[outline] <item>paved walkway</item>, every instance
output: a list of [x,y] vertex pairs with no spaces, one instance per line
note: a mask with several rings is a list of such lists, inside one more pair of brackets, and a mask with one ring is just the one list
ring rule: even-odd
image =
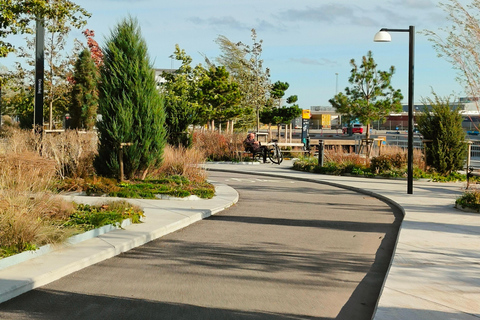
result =
[[[284,161],[280,166],[271,164],[251,165],[210,163],[206,167],[211,170],[258,173],[275,176],[280,176],[330,184],[375,195],[399,206],[405,213],[394,257],[374,316],[375,320],[410,319],[459,319],[472,320],[480,318],[480,215],[460,211],[453,208],[454,201],[462,192],[464,183],[442,183],[414,182],[414,195],[406,195],[406,181],[320,175],[291,171],[291,161]],[[73,245],[68,245],[46,254],[0,270],[0,303],[88,266],[167,234],[224,209],[239,200],[236,191],[224,185],[218,185],[217,196],[211,200],[183,201],[161,201],[135,200],[146,211],[147,223],[129,226],[122,230],[116,230]],[[87,197],[75,197],[75,201],[103,201]]]
[[[51,250],[47,249],[47,253],[34,257],[38,252],[25,252],[33,256],[23,262],[13,261],[11,266],[5,266],[10,261],[2,261],[10,258],[0,260],[0,303],[8,300],[21,294],[59,279],[64,276],[142,245],[148,242],[185,227],[193,223],[225,209],[238,201],[238,193],[233,189],[225,185],[216,185],[216,196],[209,200],[130,200],[128,201],[143,208],[146,216],[145,224],[134,224],[98,236],[91,234],[83,241]],[[73,196],[69,199],[79,203],[94,204],[101,204],[110,199],[100,197]]]
[[464,183],[446,183],[414,182],[414,194],[408,196],[406,180],[360,178],[356,177],[319,175],[290,170],[292,163],[287,161],[278,166],[271,164],[254,165],[212,164],[207,165],[208,169],[241,172],[255,172],[275,176],[284,176],[334,185],[378,196],[401,207],[405,214],[393,259],[373,319],[378,320],[409,319],[453,319],[472,320],[480,318],[480,214],[462,212],[454,208],[455,199],[463,193]]

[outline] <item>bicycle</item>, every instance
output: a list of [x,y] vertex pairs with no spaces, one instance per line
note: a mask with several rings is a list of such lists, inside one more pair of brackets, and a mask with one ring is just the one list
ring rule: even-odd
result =
[[279,164],[283,161],[283,155],[277,143],[278,140],[271,140],[271,142],[265,145],[263,145],[259,148],[254,151],[251,147],[245,146],[245,152],[251,152],[254,161],[259,161],[259,162],[263,161],[265,163],[267,157],[272,163]]
[[270,160],[273,163],[278,164],[280,165],[283,160],[283,155],[280,148],[277,143],[278,140],[272,140],[267,146],[267,156]]

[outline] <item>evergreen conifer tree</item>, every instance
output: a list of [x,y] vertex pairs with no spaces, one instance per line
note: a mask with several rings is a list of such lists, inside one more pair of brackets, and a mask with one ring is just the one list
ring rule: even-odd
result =
[[443,99],[435,95],[435,99],[428,99],[423,103],[426,105],[431,105],[431,109],[417,116],[418,129],[428,143],[426,143],[426,163],[442,175],[447,175],[455,170],[462,170],[467,151],[467,145],[465,139],[466,135],[462,127],[462,119],[458,109],[452,108],[448,99]]
[[128,178],[144,178],[148,170],[157,166],[161,163],[165,142],[165,131],[164,126],[165,116],[163,99],[157,90],[154,71],[149,58],[145,41],[141,35],[140,28],[136,19],[129,17],[119,23],[108,38],[103,49],[104,55],[104,64],[101,70],[99,112],[102,116],[102,120],[98,124],[100,145],[98,156],[95,163],[98,173],[108,176],[117,176],[119,172],[119,150],[122,144],[129,144],[123,147],[124,174]]
[[75,65],[73,78],[74,82],[74,86],[72,90],[72,103],[69,109],[70,116],[71,118],[70,127],[77,129],[84,128],[88,130],[92,130],[96,121],[98,102],[98,90],[97,86],[98,80],[98,70],[88,49],[85,49],[80,53]]

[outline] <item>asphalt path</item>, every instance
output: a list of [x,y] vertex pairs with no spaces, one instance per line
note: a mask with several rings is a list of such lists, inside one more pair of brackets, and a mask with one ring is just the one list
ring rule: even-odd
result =
[[402,215],[397,209],[373,197],[330,186],[287,179],[228,173],[210,172],[210,179],[230,185],[239,192],[240,200],[236,205],[214,216],[121,255],[84,269],[43,287],[31,291],[0,305],[0,319],[258,319],[371,319],[372,315],[391,256]]

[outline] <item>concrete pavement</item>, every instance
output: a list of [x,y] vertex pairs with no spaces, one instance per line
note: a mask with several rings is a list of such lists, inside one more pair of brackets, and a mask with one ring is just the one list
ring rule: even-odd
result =
[[406,180],[361,178],[357,177],[321,175],[290,170],[292,163],[286,160],[280,166],[269,164],[256,165],[208,164],[207,169],[238,172],[246,172],[294,178],[333,185],[373,195],[399,206],[404,212],[404,217],[391,264],[373,319],[377,320],[410,319],[454,319],[471,320],[480,319],[480,214],[463,212],[454,208],[455,199],[462,194],[465,183],[438,183],[414,181],[414,195],[407,195]]
[[[238,201],[238,193],[233,189],[225,185],[216,184],[216,194],[213,199],[205,200],[159,200],[129,199],[130,202],[143,208],[146,216],[145,223],[129,225],[100,235],[90,234],[83,241],[65,245],[55,248],[46,248],[39,256],[37,252],[24,252],[33,256],[25,261],[15,261],[16,257],[11,257],[0,260],[0,303],[8,300],[35,288],[42,286],[74,272],[139,246],[170,233],[178,230],[227,208]],[[93,204],[102,204],[110,199],[102,197],[72,196],[68,199],[78,203]],[[11,262],[2,260],[14,260]]]
[[[471,320],[480,318],[480,215],[457,210],[453,207],[455,199],[463,192],[464,183],[446,183],[414,182],[414,195],[406,195],[406,180],[372,179],[355,177],[319,175],[291,170],[292,161],[285,161],[280,166],[269,164],[253,165],[210,163],[206,165],[207,169],[236,172],[246,172],[318,182],[346,188],[373,195],[399,206],[405,213],[394,256],[373,318],[378,320],[389,319],[460,319]],[[218,185],[215,199],[183,201],[136,200],[133,202],[144,208],[147,218],[146,223],[128,226],[123,230],[115,230],[82,242],[61,247],[48,253],[0,270],[0,303],[85,267],[106,259],[174,231],[226,208],[239,200],[236,191],[225,185]],[[105,201],[105,199],[86,197],[74,197],[75,202]]]

